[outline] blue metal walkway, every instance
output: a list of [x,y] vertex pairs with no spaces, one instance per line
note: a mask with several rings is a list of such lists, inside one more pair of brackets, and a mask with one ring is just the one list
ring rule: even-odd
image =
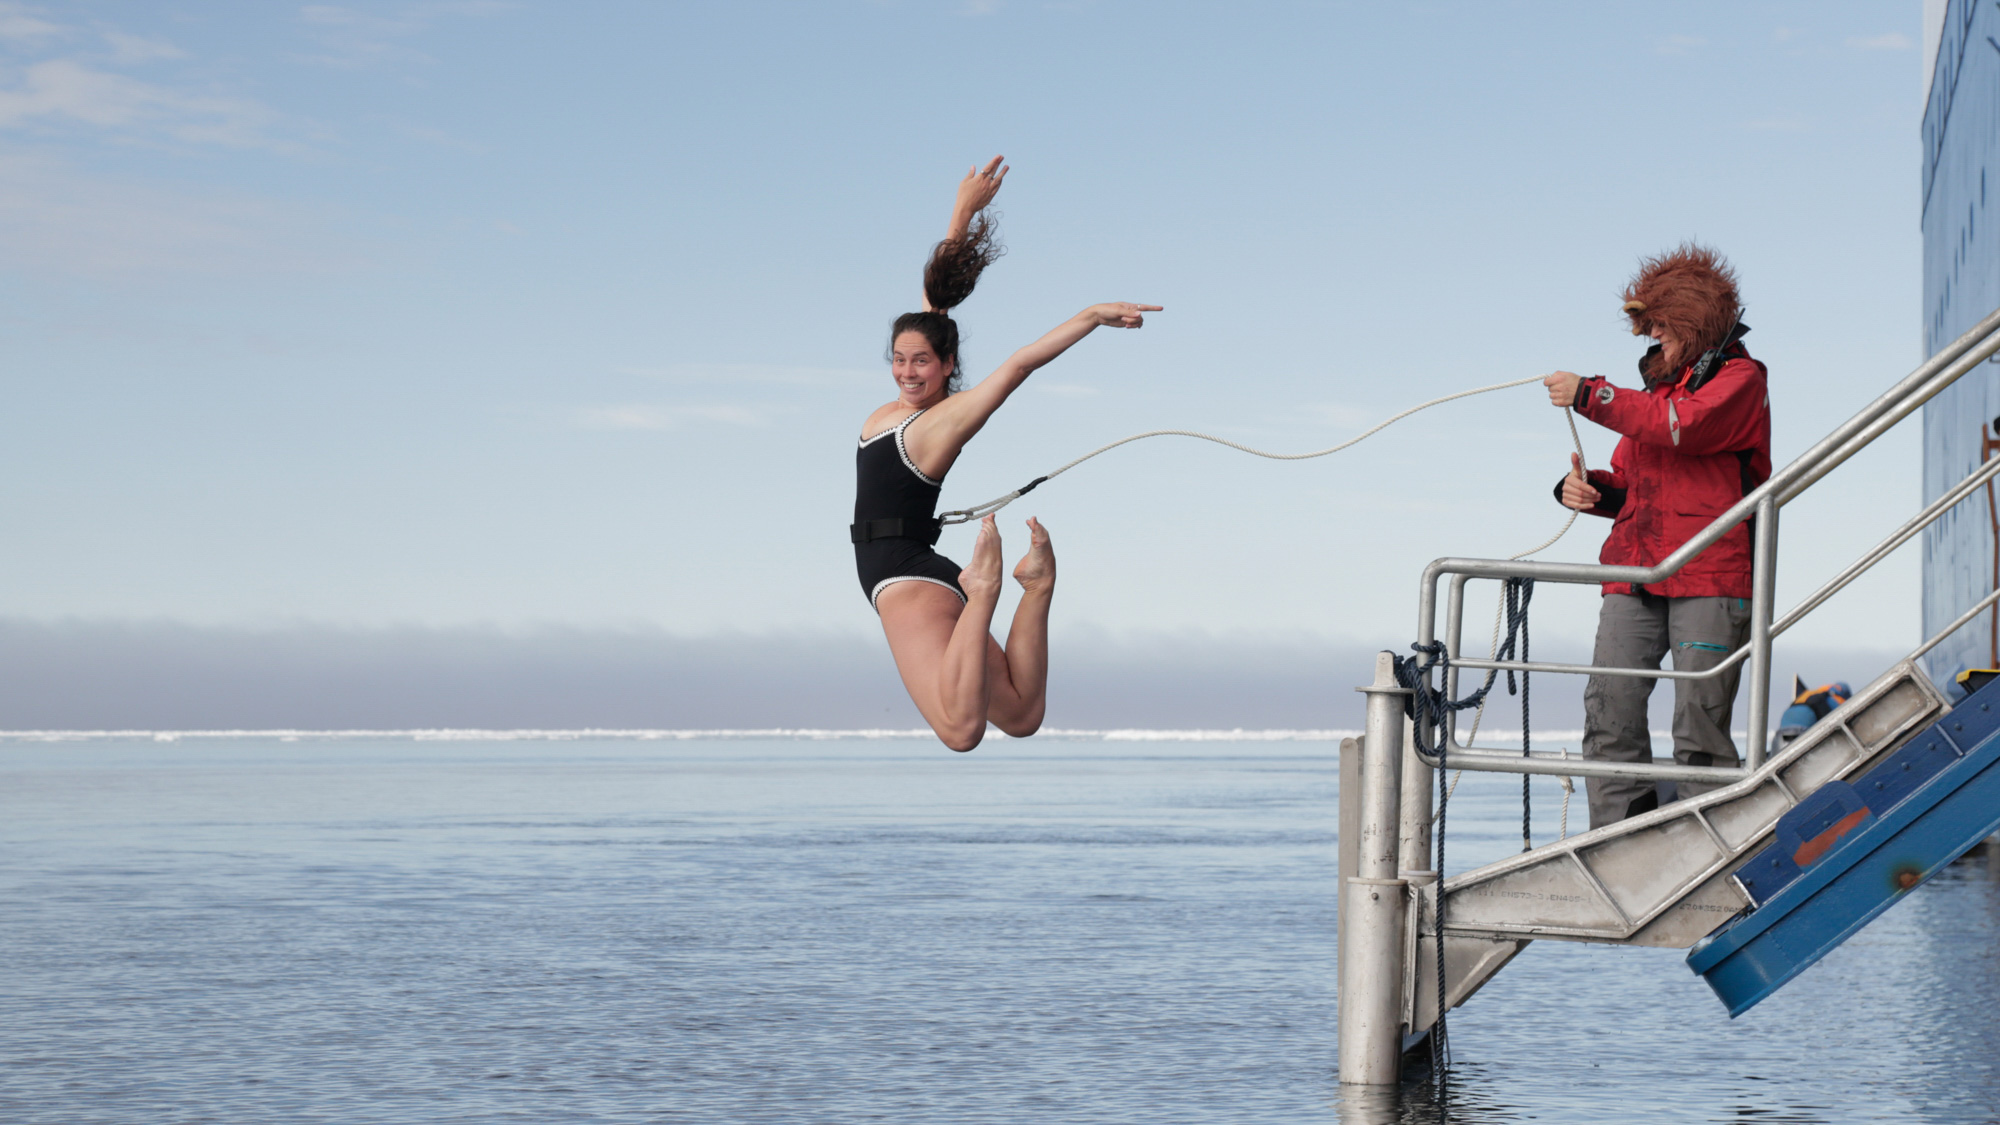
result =
[[1735,875],[1756,906],[1692,947],[1686,962],[1705,978],[1734,1018],[1770,995],[1921,884],[2000,828],[2000,677],[1986,683],[1888,757],[1851,782],[1831,781],[1809,795],[1777,822],[1774,842],[1742,865]]

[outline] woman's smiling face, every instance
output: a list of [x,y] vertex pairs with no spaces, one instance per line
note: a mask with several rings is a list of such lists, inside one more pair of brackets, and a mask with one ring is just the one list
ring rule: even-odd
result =
[[892,375],[898,389],[899,398],[908,405],[922,407],[942,398],[952,371],[952,364],[939,359],[926,336],[919,331],[906,331],[896,336],[891,348]]

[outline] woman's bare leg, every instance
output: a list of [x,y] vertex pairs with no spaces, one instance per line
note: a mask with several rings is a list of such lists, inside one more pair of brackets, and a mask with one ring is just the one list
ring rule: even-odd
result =
[[1031,546],[1012,572],[1024,591],[1011,623],[1008,640],[1004,650],[996,643],[988,643],[988,677],[993,683],[989,706],[990,721],[1011,737],[1029,737],[1039,729],[1045,712],[1048,653],[1048,622],[1056,574],[1055,560],[1047,531],[1033,517],[1027,521],[1031,536]]
[[958,578],[967,598],[963,606],[951,591],[930,582],[900,582],[883,589],[877,597],[877,607],[899,671],[913,701],[940,739],[954,751],[970,751],[983,739],[993,689],[988,669],[989,632],[1000,589],[1001,543],[990,515],[983,523],[971,559]]

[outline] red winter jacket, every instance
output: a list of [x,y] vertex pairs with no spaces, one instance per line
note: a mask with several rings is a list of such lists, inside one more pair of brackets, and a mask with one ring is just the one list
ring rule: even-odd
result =
[[[1740,342],[1730,345],[1723,364],[1698,391],[1684,389],[1693,365],[1684,366],[1678,377],[1638,391],[1610,385],[1602,376],[1584,380],[1577,393],[1576,412],[1624,436],[1613,451],[1611,471],[1591,470],[1587,478],[1603,497],[1591,513],[1616,519],[1599,559],[1607,565],[1655,566],[1771,475],[1770,422],[1766,367],[1747,355]],[[1722,596],[1749,598],[1752,590],[1751,521],[1745,520],[1664,581],[1643,588],[1646,592],[1669,597]],[[1605,583],[1603,593],[1636,593],[1633,583]]]

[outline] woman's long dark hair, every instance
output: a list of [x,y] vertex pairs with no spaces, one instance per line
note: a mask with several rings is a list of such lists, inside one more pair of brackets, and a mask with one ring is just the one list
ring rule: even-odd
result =
[[979,215],[964,237],[942,241],[934,247],[923,278],[925,296],[931,311],[902,314],[892,324],[890,348],[902,333],[913,330],[922,334],[940,361],[952,361],[954,371],[947,384],[947,394],[960,390],[962,370],[959,353],[959,331],[949,312],[970,296],[982,271],[1005,252],[997,241],[997,228],[985,213]]

